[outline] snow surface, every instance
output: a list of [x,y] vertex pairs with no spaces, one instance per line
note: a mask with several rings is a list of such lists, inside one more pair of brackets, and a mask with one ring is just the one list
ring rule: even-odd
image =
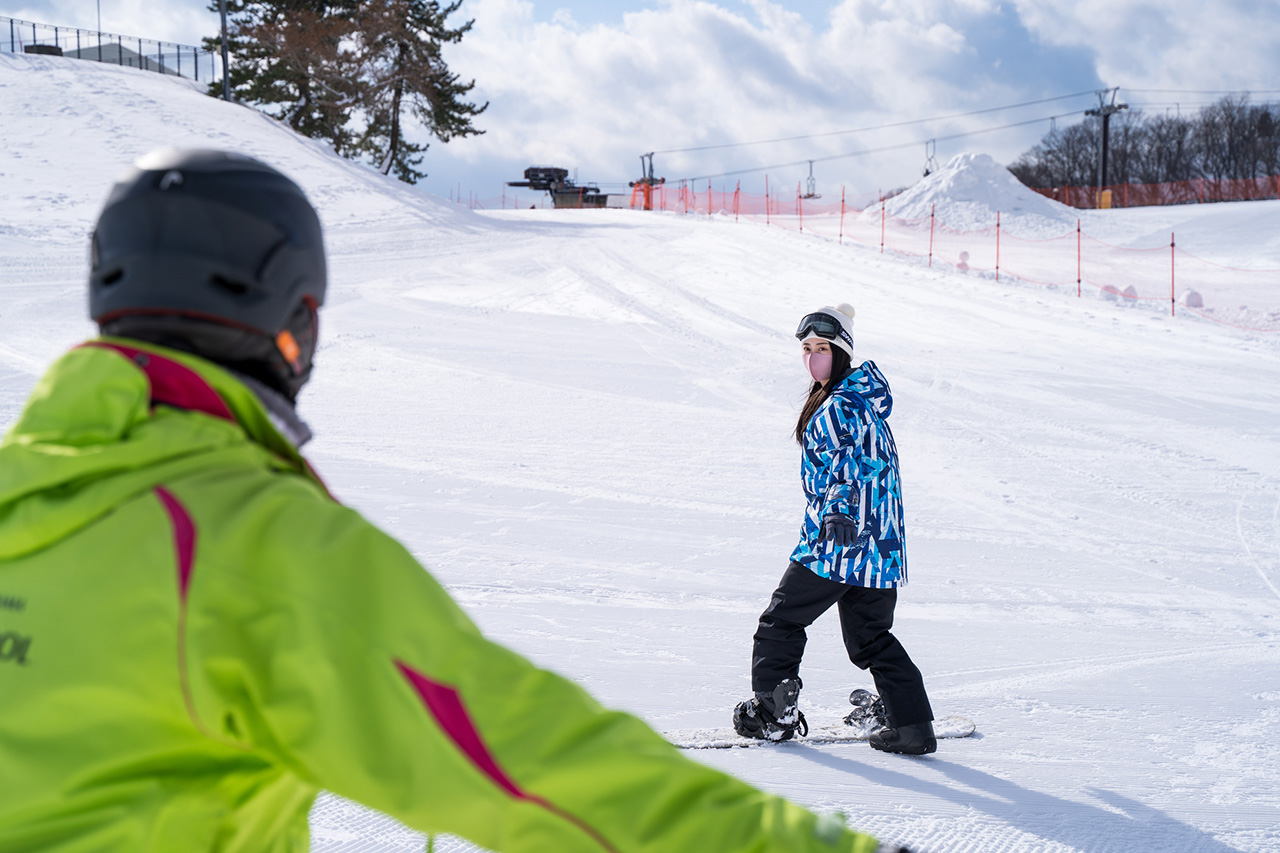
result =
[[[233,146],[274,163],[303,183],[327,224],[333,274],[316,377],[300,404],[319,436],[308,451],[337,494],[404,541],[491,635],[665,730],[724,726],[734,703],[747,695],[750,637],[794,543],[802,506],[796,446],[789,440],[804,382],[792,324],[815,305],[854,303],[859,354],[876,360],[896,392],[892,423],[902,458],[912,583],[901,594],[896,630],[923,671],[937,713],[973,717],[979,732],[918,760],[880,754],[858,744],[698,752],[699,759],[819,810],[843,810],[855,826],[925,851],[1278,851],[1280,844],[1280,338],[902,262],[864,248],[732,220],[609,211],[517,211],[478,216],[344,162],[249,110],[208,99],[180,80],[68,59],[0,55],[0,427],[11,421],[46,364],[93,331],[83,316],[87,233],[112,180],[135,157],[160,144]],[[1238,266],[1275,266],[1280,205],[1260,203],[1106,213],[1134,239],[1176,220],[1177,229]],[[845,659],[831,613],[811,629],[801,705],[811,721],[844,714],[849,689],[871,683]],[[326,797],[312,814],[315,851],[420,850],[419,837],[353,805]]]

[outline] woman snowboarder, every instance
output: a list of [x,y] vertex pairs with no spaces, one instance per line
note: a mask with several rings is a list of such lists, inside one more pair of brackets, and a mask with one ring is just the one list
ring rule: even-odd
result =
[[808,730],[797,704],[801,683],[798,673],[806,641],[805,629],[834,604],[838,606],[843,638],[851,662],[872,674],[880,699],[858,689],[850,699],[856,706],[845,722],[877,729],[870,737],[871,746],[882,751],[922,755],[936,751],[932,712],[920,672],[891,631],[898,587],[907,581],[902,507],[896,446],[886,421],[893,406],[888,384],[873,361],[852,368],[854,307],[842,303],[804,316],[795,335],[802,342],[804,363],[813,381],[795,429],[795,438],[802,448],[802,481],[808,503],[800,540],[754,636],[751,676],[754,697],[737,705],[733,715],[734,729],[744,737],[781,741]]

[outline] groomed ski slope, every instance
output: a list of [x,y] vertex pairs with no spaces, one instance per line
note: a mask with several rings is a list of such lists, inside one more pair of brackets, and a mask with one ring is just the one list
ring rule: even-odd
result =
[[[233,146],[277,165],[302,183],[327,224],[333,276],[316,376],[299,407],[319,436],[308,452],[337,495],[407,543],[489,634],[664,730],[726,725],[732,704],[747,696],[750,636],[795,540],[802,504],[792,427],[805,379],[791,331],[802,312],[846,300],[857,306],[857,346],[891,381],[907,511],[910,585],[902,592],[896,629],[925,674],[936,712],[975,718],[979,732],[921,760],[882,755],[860,744],[707,751],[694,756],[819,810],[843,810],[855,826],[924,851],[1277,851],[1280,840],[1280,339],[1056,292],[937,271],[862,249],[757,225],[620,211],[471,213],[342,161],[249,110],[210,100],[180,80],[73,60],[0,55],[0,427],[9,424],[46,364],[93,331],[83,315],[88,228],[114,176],[157,144]],[[848,690],[871,682],[845,660],[833,613],[811,630],[801,705],[812,721],[843,713]],[[313,817],[315,851],[421,850],[417,836],[343,802],[324,798]],[[1218,228],[1217,258],[1249,261],[1252,236]],[[1241,204],[1190,209],[1180,231],[1239,214]],[[1257,215],[1280,225],[1278,205],[1256,202]]]

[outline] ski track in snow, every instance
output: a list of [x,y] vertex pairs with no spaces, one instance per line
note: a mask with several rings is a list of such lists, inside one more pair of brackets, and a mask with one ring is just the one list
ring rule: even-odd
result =
[[[854,826],[923,851],[1274,851],[1280,848],[1280,592],[1280,335],[1254,335],[1038,287],[928,269],[917,261],[753,224],[621,211],[519,211],[477,215],[347,163],[252,111],[211,100],[184,82],[92,62],[0,55],[0,113],[24,118],[5,127],[0,159],[0,423],[10,423],[46,364],[93,331],[83,316],[87,232],[113,177],[154,145],[233,145],[276,164],[301,182],[325,219],[332,269],[316,377],[300,404],[319,436],[308,452],[336,494],[409,545],[489,634],[664,730],[720,727],[747,692],[750,637],[793,545],[802,506],[792,428],[805,381],[791,334],[796,318],[822,304],[854,303],[858,352],[880,364],[896,394],[892,424],[902,457],[912,584],[902,593],[896,631],[924,671],[936,712],[973,717],[978,733],[921,760],[882,755],[860,745],[804,745],[701,753],[697,758],[817,809],[844,811]],[[1176,226],[1179,242],[1234,266],[1273,266],[1280,204],[1260,203],[1098,213],[1089,226],[1135,244]],[[381,816],[326,794],[313,811],[313,850],[333,852],[421,850],[422,837]],[[849,688],[871,683],[846,660],[830,613],[810,630],[801,703],[808,715],[840,715]],[[475,850],[446,837],[437,850]]]

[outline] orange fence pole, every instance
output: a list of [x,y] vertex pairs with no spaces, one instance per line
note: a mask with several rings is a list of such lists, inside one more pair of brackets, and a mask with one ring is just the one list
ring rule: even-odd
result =
[[884,253],[885,239],[885,200],[882,194],[881,196],[882,218],[882,224],[880,248],[881,253]]
[[1081,227],[1080,220],[1078,217],[1077,224],[1077,271],[1078,299],[1081,295],[1082,268],[1081,239]]
[[995,265],[996,279],[998,283],[1000,278],[1000,274],[999,270],[1000,266],[1000,212],[997,210],[996,237],[996,260]]
[[843,225],[845,213],[845,188],[842,184],[841,207],[841,213],[839,231],[839,244],[842,245],[843,235]]
[[929,251],[928,266],[931,267],[932,263],[932,259],[934,239],[934,230],[935,212],[936,204],[931,203],[930,226],[930,236]]

